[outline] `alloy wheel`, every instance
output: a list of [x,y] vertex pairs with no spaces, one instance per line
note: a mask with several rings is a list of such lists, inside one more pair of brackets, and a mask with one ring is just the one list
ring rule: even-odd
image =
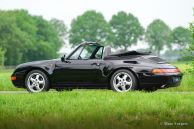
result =
[[113,82],[113,86],[114,86],[116,91],[121,92],[126,92],[130,90],[131,90],[132,85],[132,81],[131,77],[128,73],[124,72],[121,72],[119,73],[114,77]]
[[42,75],[39,73],[32,73],[29,77],[28,76],[27,85],[30,91],[31,90],[33,92],[40,92],[44,89],[45,85],[45,80],[43,76],[44,75]]

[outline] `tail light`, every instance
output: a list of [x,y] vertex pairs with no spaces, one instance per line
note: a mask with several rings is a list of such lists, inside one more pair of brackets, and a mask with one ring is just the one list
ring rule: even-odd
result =
[[177,68],[171,68],[169,69],[153,69],[152,72],[154,74],[161,74],[174,73],[180,73],[180,70]]

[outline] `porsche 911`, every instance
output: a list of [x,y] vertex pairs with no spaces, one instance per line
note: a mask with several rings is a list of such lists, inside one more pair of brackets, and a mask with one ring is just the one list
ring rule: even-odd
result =
[[77,89],[81,88],[88,89],[92,88],[99,89],[104,89],[102,88],[111,89],[117,92],[126,92],[134,90],[142,90],[153,91],[158,89],[179,86],[182,78],[182,74],[178,68],[170,64],[164,60],[160,58],[149,53],[145,53],[134,51],[128,51],[126,52],[120,51],[112,53],[111,47],[107,46],[106,47],[97,43],[89,42],[82,43],[66,57],[65,55],[58,59],[46,60],[40,61],[36,61],[25,63],[18,65],[11,76],[11,80],[14,85],[19,88],[26,88],[30,92],[34,93],[47,91],[50,89],[55,89],[58,91],[70,91],[73,89]]

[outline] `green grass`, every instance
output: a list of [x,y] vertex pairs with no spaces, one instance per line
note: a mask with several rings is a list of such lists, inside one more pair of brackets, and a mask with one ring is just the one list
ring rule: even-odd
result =
[[10,91],[21,90],[23,90],[15,87],[14,87],[10,79],[11,75],[13,71],[12,69],[3,69],[5,70],[0,70],[0,91]]
[[131,92],[124,94],[116,93],[111,91],[105,90],[75,90],[71,92],[63,92],[61,93],[53,92],[37,94],[12,94],[0,95],[0,128],[3,129],[42,129],[44,128],[49,129],[56,128],[54,129],[71,128],[96,129],[101,128],[108,129],[117,128],[128,129],[136,127],[137,128],[149,128],[153,129],[158,128],[183,128],[182,126],[168,126],[160,125],[160,123],[167,122],[179,122],[188,124],[185,128],[192,128],[194,125],[194,109],[193,111],[194,103],[194,94],[185,94],[171,93],[173,94],[158,92],[149,93],[141,92]]

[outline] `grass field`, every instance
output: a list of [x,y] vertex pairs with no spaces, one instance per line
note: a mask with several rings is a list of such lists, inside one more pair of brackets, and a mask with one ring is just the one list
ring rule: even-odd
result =
[[[99,129],[97,128],[106,129],[135,129],[146,128],[152,129],[161,128],[174,129],[172,128],[180,129],[184,128],[189,129],[194,127],[194,94],[187,92],[180,93],[172,92],[170,91],[194,91],[194,76],[186,72],[186,69],[190,67],[185,64],[175,64],[185,73],[180,87],[174,88],[170,88],[156,91],[156,92],[149,93],[137,91],[130,92],[123,94],[113,92],[109,90],[74,90],[70,92],[63,92],[59,93],[54,91],[45,93],[33,94],[0,94],[0,129],[68,129],[72,128],[91,129]],[[12,70],[4,70],[0,72],[0,90],[22,90],[20,89],[14,88],[10,81],[10,77]],[[167,91],[169,92],[162,92]]]
[[[8,94],[0,96],[0,129],[36,129],[49,129],[56,128],[54,129],[79,128],[88,129],[92,128],[96,129],[99,128],[110,129],[115,128],[128,129],[136,127],[137,128],[148,128],[152,129],[159,128],[178,128],[182,129],[184,124],[184,128],[192,128],[194,125],[194,109],[193,111],[194,103],[194,94],[184,94],[172,93],[172,94],[160,92],[147,93],[143,92],[130,92],[126,94],[121,94],[106,90],[76,90],[72,92],[63,92],[61,93],[53,92],[37,94],[14,94],[8,95]],[[181,123],[182,126],[178,125],[174,125],[168,126],[163,124],[166,122],[171,123]]]

